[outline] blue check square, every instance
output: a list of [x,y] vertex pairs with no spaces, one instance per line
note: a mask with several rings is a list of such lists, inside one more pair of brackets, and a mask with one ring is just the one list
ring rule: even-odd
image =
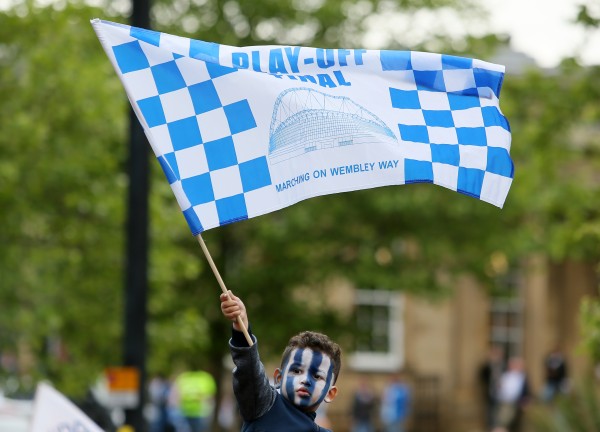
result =
[[390,88],[390,98],[391,96],[392,107],[402,109],[420,109],[421,106],[417,91],[413,91],[401,90],[393,88]]
[[485,127],[494,126],[499,126],[510,132],[510,127],[507,120],[502,114],[497,107],[490,106],[492,107],[482,107],[482,114]]
[[458,143],[464,145],[487,146],[487,137],[486,133],[485,128],[481,127],[465,127],[461,128],[456,128]]
[[442,69],[446,70],[451,69],[471,69],[473,66],[473,60],[469,58],[443,54],[441,57],[442,59]]
[[404,164],[405,176],[405,183],[417,183],[424,182],[429,183],[433,182],[433,167],[431,162],[406,159]]
[[175,60],[156,65],[151,67],[152,74],[153,74],[157,89],[160,94],[171,92],[186,87],[185,81],[175,61]]
[[205,143],[204,148],[209,168],[212,171],[232,166],[238,164],[234,143],[232,137],[228,135],[228,137]]
[[478,198],[480,197],[485,172],[481,170],[472,168],[468,168],[460,167],[458,174],[457,190],[462,193]]
[[426,126],[418,126],[398,124],[399,128],[400,134],[402,140],[412,142],[429,143],[429,136],[428,131]]
[[154,31],[135,27],[131,27],[130,32],[131,37],[141,40],[149,44],[156,46],[160,46],[160,39],[161,33]]
[[[211,78],[215,78],[235,72],[237,72],[237,69],[228,67],[215,63],[211,62],[207,62],[206,65],[208,73]],[[218,56],[217,59],[218,61]]]
[[248,214],[245,199],[243,194],[239,194],[227,198],[216,200],[216,206],[219,220],[219,224],[222,225],[242,220],[248,219]]
[[446,91],[445,81],[442,71],[431,71],[413,71],[418,90],[427,90]]
[[240,163],[239,167],[242,184],[244,192],[247,192],[267,186],[272,184],[270,173],[266,157],[263,156],[246,162]]
[[221,107],[222,105],[215,87],[211,79],[191,86],[189,87],[189,91],[196,114],[204,113]]
[[177,179],[181,178],[175,153],[174,152],[170,152],[163,155],[166,161],[172,170]]
[[437,144],[431,144],[430,146],[431,148],[432,162],[442,163],[455,166],[459,166],[460,160],[460,154],[459,149],[457,145]]
[[137,101],[139,107],[143,115],[146,122],[150,128],[161,125],[166,123],[165,115],[161,101],[159,96],[155,96],[148,98]]
[[214,195],[210,173],[205,173],[200,175],[181,180],[182,187],[192,206],[209,202],[214,201]]
[[501,72],[489,70],[475,68],[473,71],[476,84],[478,88],[487,87],[491,89],[494,93],[496,97],[499,97],[499,94],[504,74]]
[[486,171],[490,172],[507,177],[513,178],[514,173],[514,165],[507,150],[503,148],[495,147],[488,147],[487,152],[487,162]]
[[179,179],[176,176],[174,171],[171,167],[169,163],[164,156],[160,156],[157,158],[162,169],[169,183],[170,184],[172,184]]
[[224,106],[224,111],[232,134],[239,133],[256,127],[256,123],[249,104],[245,99],[238,102]]
[[481,106],[479,98],[476,95],[470,96],[464,94],[456,93],[448,93],[448,98],[451,111],[452,110],[462,110]]
[[140,45],[138,40],[113,47],[113,52],[120,70],[123,74],[148,68],[150,66],[147,58]]
[[202,140],[198,123],[195,116],[173,122],[168,124],[168,128],[174,150],[182,150],[202,143]]
[[423,110],[423,115],[427,126],[438,127],[454,127],[454,122],[451,111],[447,110]]
[[195,236],[201,233],[204,229],[193,207],[191,207],[184,211],[183,210],[183,214],[193,235]]
[[391,70],[389,71],[398,70],[403,71],[412,69],[411,55],[412,54],[408,51],[380,50],[380,61],[382,66],[382,70],[386,71]]

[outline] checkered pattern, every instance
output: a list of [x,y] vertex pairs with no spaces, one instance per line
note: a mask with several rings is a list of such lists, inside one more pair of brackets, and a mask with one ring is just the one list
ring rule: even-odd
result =
[[509,154],[511,138],[509,124],[498,108],[498,100],[503,74],[483,68],[488,64],[477,60],[431,53],[381,51],[381,61],[383,70],[401,77],[402,86],[389,87],[390,98],[401,139],[406,143],[405,183],[427,182],[434,183],[482,200],[494,202],[497,196],[507,194],[514,174],[514,167]]
[[[271,179],[265,156],[248,159],[239,147],[247,144],[239,136],[257,126],[248,100],[242,99],[224,104],[219,95],[219,79],[237,70],[196,59],[218,59],[218,45],[181,39],[174,41],[165,34],[127,26],[127,34],[111,49],[121,78],[141,121],[145,122],[159,162],[176,196],[194,236],[209,227],[223,225],[248,218],[246,196],[253,191],[271,185]],[[166,46],[171,49],[178,43],[179,49],[186,40],[188,52],[180,54],[159,48]]]
[[[391,177],[383,177],[361,184],[356,178],[344,177],[345,183],[311,191],[307,194],[283,198],[274,191],[274,183],[283,181],[272,179],[266,147],[256,146],[257,115],[270,117],[274,108],[268,106],[285,86],[292,88],[313,85],[280,78],[269,102],[249,98],[244,89],[231,91],[232,80],[245,80],[253,76],[226,63],[233,53],[245,52],[254,55],[260,47],[239,48],[193,40],[95,19],[93,25],[126,90],[193,234],[212,228],[263,214],[320,194],[394,184],[422,182],[434,183],[502,207],[513,178],[513,165],[509,154],[511,137],[508,123],[498,108],[504,68],[476,60],[437,54],[395,51],[370,51],[365,57],[377,55],[376,65],[365,63],[360,75],[351,76],[351,67],[343,69],[355,86],[347,91],[366,91],[374,82],[365,71],[379,75],[378,85],[383,85],[390,98],[368,108],[359,107],[363,113],[372,110],[372,118],[384,118],[398,140],[398,159],[402,165]],[[301,48],[309,56],[303,60],[301,73],[315,73],[313,60],[323,53],[313,48]],[[288,177],[297,175],[290,168]],[[267,54],[273,47],[264,47]],[[247,81],[246,88],[255,85]]]

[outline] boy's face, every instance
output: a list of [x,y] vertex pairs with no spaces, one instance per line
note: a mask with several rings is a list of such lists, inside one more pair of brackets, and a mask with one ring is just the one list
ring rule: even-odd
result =
[[281,385],[281,394],[297,406],[308,411],[317,407],[324,399],[328,402],[332,400],[337,390],[332,384],[334,380],[333,367],[333,363],[328,355],[322,353],[308,348],[296,348],[291,352],[287,361],[283,366],[283,371],[275,371],[275,381]]

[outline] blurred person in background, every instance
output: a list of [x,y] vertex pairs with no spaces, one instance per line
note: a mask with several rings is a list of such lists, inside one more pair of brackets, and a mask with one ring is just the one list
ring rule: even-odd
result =
[[521,427],[523,412],[529,400],[529,387],[527,375],[525,371],[523,358],[518,357],[512,357],[509,361],[507,370],[501,375],[499,383],[497,400],[499,405],[495,421],[496,428],[510,432],[519,432]]
[[552,402],[558,395],[567,393],[568,389],[568,372],[566,358],[565,356],[557,346],[553,351],[549,353],[544,362],[545,376],[545,383],[542,395],[542,400],[545,402]]
[[[169,399],[169,403],[174,409],[170,410],[171,418],[176,417],[174,422],[177,431],[188,432],[204,432],[209,430],[214,406],[214,399],[216,392],[216,383],[212,375],[206,371],[198,370],[196,371],[187,371],[178,375],[173,384]],[[181,427],[183,423],[186,427]]]
[[217,417],[220,428],[225,431],[229,431],[233,430],[237,423],[237,408],[236,403],[233,396],[229,391],[225,391],[222,396],[218,415]]
[[391,376],[390,382],[385,389],[382,397],[380,415],[384,432],[405,432],[406,424],[410,410],[411,396],[410,388],[405,379],[404,374],[401,372]]
[[170,391],[171,391],[171,381],[163,374],[158,374],[150,380],[148,392],[149,394],[149,399],[152,409],[152,413],[150,423],[150,432],[175,432],[175,428],[169,418],[169,412],[168,408]]
[[360,380],[357,388],[354,394],[351,414],[353,422],[352,432],[374,432],[374,419],[377,400],[374,392],[370,386],[366,378],[362,377]]
[[481,388],[482,399],[484,407],[484,416],[485,426],[487,430],[491,430],[495,423],[494,417],[497,407],[497,397],[499,382],[501,376],[505,369],[503,349],[498,346],[492,346],[488,352],[486,359],[479,369],[479,381]]

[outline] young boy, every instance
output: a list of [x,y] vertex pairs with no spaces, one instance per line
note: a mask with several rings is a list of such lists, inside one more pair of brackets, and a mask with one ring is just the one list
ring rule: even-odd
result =
[[222,313],[233,322],[232,335],[230,342],[230,348],[235,367],[233,371],[233,387],[243,421],[242,432],[258,431],[263,432],[307,432],[311,431],[332,432],[315,424],[316,410],[322,402],[330,403],[338,393],[335,384],[339,374],[341,365],[341,351],[338,345],[322,334],[314,332],[303,332],[291,338],[282,355],[281,368],[277,368],[274,373],[275,388],[270,385],[264,366],[260,360],[255,336],[249,333],[255,344],[250,347],[236,321],[238,315],[250,333],[245,306],[241,300],[229,291],[229,296],[224,293],[220,295]]

